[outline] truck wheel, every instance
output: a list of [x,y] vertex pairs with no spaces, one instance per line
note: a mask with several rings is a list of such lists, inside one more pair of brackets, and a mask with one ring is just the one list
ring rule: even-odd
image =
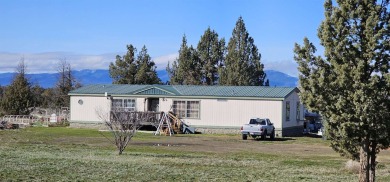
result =
[[275,139],[275,130],[273,130],[273,132],[271,134],[270,139],[273,140]]
[[267,131],[265,130],[261,136],[261,139],[264,140],[265,140],[267,135]]
[[243,140],[247,140],[247,134],[243,134],[242,137]]

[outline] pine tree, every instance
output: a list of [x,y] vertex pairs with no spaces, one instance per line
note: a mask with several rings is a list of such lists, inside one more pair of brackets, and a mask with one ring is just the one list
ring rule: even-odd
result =
[[135,56],[136,50],[135,46],[131,45],[127,45],[127,53],[122,57],[117,54],[115,64],[111,62],[109,68],[109,72],[114,84],[158,84],[162,82],[157,75],[155,63],[151,59],[150,55],[147,52],[146,46],[144,46],[137,56]]
[[17,68],[17,73],[13,79],[12,83],[6,88],[1,102],[2,107],[6,115],[27,115],[30,113],[29,109],[33,104],[33,95],[31,91],[31,84],[28,80],[25,73],[26,69],[26,66],[24,62],[24,59],[22,59]]
[[4,87],[0,85],[0,117],[4,115],[4,113],[2,104],[1,100],[2,102],[3,98],[5,87]]
[[161,81],[157,75],[155,63],[151,60],[151,58],[147,52],[147,50],[146,46],[143,46],[142,50],[139,53],[137,59],[137,63],[139,68],[135,76],[135,83],[138,84],[157,84],[161,83]]
[[110,76],[113,80],[114,85],[115,84],[134,84],[135,82],[135,76],[137,72],[138,67],[137,67],[135,55],[136,49],[133,45],[129,44],[131,45],[127,45],[127,53],[122,57],[118,55],[117,54],[115,64],[111,62],[109,66],[109,72]]
[[201,81],[203,85],[214,85],[218,83],[218,70],[222,63],[224,58],[225,46],[225,40],[222,38],[220,41],[218,38],[218,34],[213,30],[209,27],[204,33],[201,38],[197,46],[197,52],[199,57],[201,69]]
[[170,79],[170,84],[189,85],[200,85],[201,83],[201,77],[202,75],[201,70],[201,66],[198,54],[197,52],[192,46],[188,47],[187,44],[187,40],[185,34],[182,39],[182,43],[179,52],[179,56],[172,64],[172,68],[168,62],[167,71],[168,72]]
[[376,158],[380,150],[389,147],[390,137],[390,76],[389,72],[390,68],[389,60],[390,56],[390,29],[389,25],[390,19],[389,8],[389,0],[368,0],[364,1],[358,0],[345,1],[337,0],[337,6],[333,6],[332,0],[327,0],[324,5],[325,11],[325,19],[321,24],[318,30],[321,45],[325,47],[324,58],[315,55],[316,47],[305,37],[303,46],[295,45],[295,58],[299,66],[300,76],[300,98],[309,109],[318,111],[327,119],[326,132],[333,149],[342,155],[360,161],[360,170],[359,181],[375,181]]
[[42,102],[41,107],[46,108],[56,108],[56,98],[55,100],[56,96],[56,88],[48,88],[44,90],[42,94],[41,94],[43,98]]
[[233,30],[232,35],[228,43],[227,52],[226,58],[224,63],[224,67],[219,70],[221,78],[220,77],[219,83],[222,85],[236,85],[240,86],[245,85],[249,85],[253,86],[260,85],[260,86],[264,85],[266,75],[264,71],[264,65],[260,63],[261,56],[256,45],[254,43],[254,39],[250,36],[245,27],[245,24],[242,18],[243,17],[239,17]]
[[38,85],[34,85],[31,89],[31,91],[33,95],[33,106],[36,107],[41,107],[43,103],[44,99],[43,95],[42,95],[45,90],[45,89]]
[[0,85],[0,101],[2,99],[4,92],[4,87]]

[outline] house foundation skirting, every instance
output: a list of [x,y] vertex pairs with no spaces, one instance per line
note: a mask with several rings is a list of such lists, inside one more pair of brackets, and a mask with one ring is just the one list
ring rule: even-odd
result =
[[[192,126],[195,127],[195,131],[198,133],[207,134],[241,134],[241,132],[240,127],[215,127],[209,126],[211,127],[205,126]],[[275,128],[275,133],[276,137],[293,137],[302,136],[303,126],[294,126],[296,127],[282,128]]]
[[195,131],[196,133],[209,134],[241,134],[240,127],[226,128],[222,128],[206,127],[196,127],[195,125]]
[[[197,133],[206,134],[241,134],[241,132],[240,127],[223,127],[203,126],[192,126],[195,128],[195,132]],[[278,128],[276,128],[275,131],[276,137],[291,137],[302,136],[303,126],[294,126],[296,127],[282,128],[284,129]],[[107,129],[107,128],[104,123],[94,122],[71,122],[69,127],[72,128],[86,128],[102,130]]]
[[281,129],[281,130],[279,129],[280,133],[281,132],[279,136],[286,137],[296,137],[303,136],[303,126],[293,126],[295,127],[290,127]]
[[85,123],[74,122],[70,122],[70,126],[68,127],[73,128],[84,128],[93,129],[102,130],[107,129],[107,128],[104,123],[94,122],[96,123],[89,123],[85,122]]

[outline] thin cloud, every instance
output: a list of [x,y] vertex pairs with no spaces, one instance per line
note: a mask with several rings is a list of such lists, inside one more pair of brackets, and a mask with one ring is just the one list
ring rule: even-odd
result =
[[[27,73],[52,73],[57,72],[58,66],[60,61],[65,59],[71,66],[73,70],[81,70],[88,69],[92,70],[103,69],[108,69],[111,62],[115,62],[116,55],[123,55],[123,53],[110,53],[98,55],[87,55],[64,52],[57,52],[37,53],[31,54],[33,53],[12,53],[0,52],[0,73],[15,72],[17,66],[22,59],[24,59],[27,69]],[[173,62],[178,56],[177,52],[176,54],[170,54],[156,57],[152,58],[156,65],[158,70],[165,70],[168,62]]]
[[[24,59],[27,69],[27,73],[53,73],[57,72],[58,67],[60,60],[66,59],[67,62],[70,63],[73,70],[82,70],[87,69],[92,70],[103,69],[108,70],[110,62],[115,62],[116,55],[123,55],[123,53],[110,53],[98,55],[87,55],[64,52],[31,53],[14,53],[0,52],[0,73],[15,72],[16,68],[20,61],[20,60]],[[262,60],[266,70],[273,70],[282,72],[294,77],[298,77],[297,62],[290,60],[286,60],[274,61]],[[178,58],[178,53],[170,54],[151,58],[157,66],[156,70],[165,70],[169,61],[171,63]]]
[[89,55],[85,55],[63,52],[58,52],[36,53],[35,54],[29,53],[25,54],[19,53],[8,53],[0,52],[0,73],[15,72],[17,66],[23,58],[27,68],[27,73],[52,73],[57,72],[58,67],[60,60],[66,60],[71,66],[73,70],[78,70],[89,69],[93,70],[100,69],[108,69],[109,63],[115,60],[115,54]]
[[157,67],[156,70],[165,70],[168,64],[168,62],[171,63],[175,60],[177,59],[178,55],[178,53],[174,53],[176,54],[172,54],[156,57],[152,59],[155,63]]
[[263,62],[265,71],[266,70],[272,70],[282,72],[289,75],[294,77],[298,77],[298,65],[295,61],[289,60],[271,61],[264,60]]

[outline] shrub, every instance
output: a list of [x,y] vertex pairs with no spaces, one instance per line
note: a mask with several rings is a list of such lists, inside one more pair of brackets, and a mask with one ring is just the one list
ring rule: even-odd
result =
[[346,162],[345,169],[348,171],[355,174],[359,174],[360,167],[360,163],[358,161],[350,160],[349,160]]
[[70,122],[68,120],[64,119],[63,120],[53,123],[49,123],[49,125],[47,126],[52,127],[65,127],[70,126]]

